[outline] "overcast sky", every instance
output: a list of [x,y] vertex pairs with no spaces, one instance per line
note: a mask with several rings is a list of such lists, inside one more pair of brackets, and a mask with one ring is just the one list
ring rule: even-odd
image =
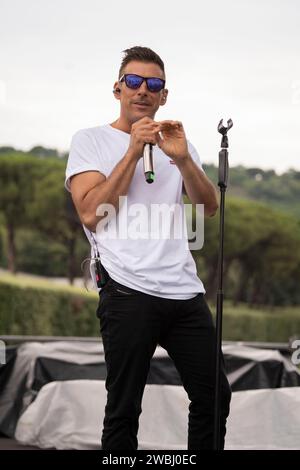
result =
[[169,93],[168,103],[156,114],[156,119],[177,119],[183,122],[187,136],[197,148],[203,162],[218,164],[220,137],[216,129],[220,119],[232,118],[234,126],[229,135],[229,159],[231,165],[257,166],[282,172],[290,168],[300,169],[300,0],[153,0],[149,1],[55,0],[0,0],[0,145],[10,145],[26,150],[37,144],[67,150],[72,136],[78,129],[100,125],[118,118],[119,104],[113,97],[112,90],[124,49],[136,45],[150,46],[161,56],[165,63]]

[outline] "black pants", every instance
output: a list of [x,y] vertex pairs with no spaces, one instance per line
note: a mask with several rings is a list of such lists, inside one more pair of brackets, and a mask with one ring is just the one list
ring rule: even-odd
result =
[[[137,437],[142,399],[151,359],[158,344],[164,348],[176,366],[189,399],[188,442],[187,449],[192,450],[213,449],[214,381],[214,345],[215,331],[210,311],[202,293],[189,300],[175,300],[152,296],[129,288],[110,280],[101,293],[97,314],[100,319],[100,330],[102,335],[107,371],[106,388],[108,393],[101,441],[103,450],[136,450],[138,445]],[[221,390],[221,447],[224,448],[225,427],[231,395],[231,390],[224,372],[224,362],[222,359]]]

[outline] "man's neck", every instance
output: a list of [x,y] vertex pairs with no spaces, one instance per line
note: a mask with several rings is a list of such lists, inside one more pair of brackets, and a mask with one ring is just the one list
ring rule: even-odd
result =
[[131,133],[131,124],[125,121],[124,121],[120,118],[117,119],[117,120],[110,124],[113,127],[129,134]]

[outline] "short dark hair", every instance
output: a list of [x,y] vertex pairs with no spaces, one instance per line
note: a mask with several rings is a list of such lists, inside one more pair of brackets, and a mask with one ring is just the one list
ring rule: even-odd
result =
[[140,46],[135,46],[130,48],[123,51],[124,54],[119,71],[119,79],[122,75],[124,69],[129,62],[133,61],[137,61],[149,63],[149,62],[157,64],[165,75],[164,63],[157,53],[149,48]]

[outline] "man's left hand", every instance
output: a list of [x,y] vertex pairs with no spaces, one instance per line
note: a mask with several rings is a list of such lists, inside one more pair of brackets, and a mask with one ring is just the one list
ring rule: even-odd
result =
[[189,155],[187,142],[183,126],[180,121],[165,120],[158,123],[160,125],[159,132],[162,136],[162,139],[159,135],[158,140],[158,145],[165,154],[172,158],[175,163],[178,164],[182,163]]

